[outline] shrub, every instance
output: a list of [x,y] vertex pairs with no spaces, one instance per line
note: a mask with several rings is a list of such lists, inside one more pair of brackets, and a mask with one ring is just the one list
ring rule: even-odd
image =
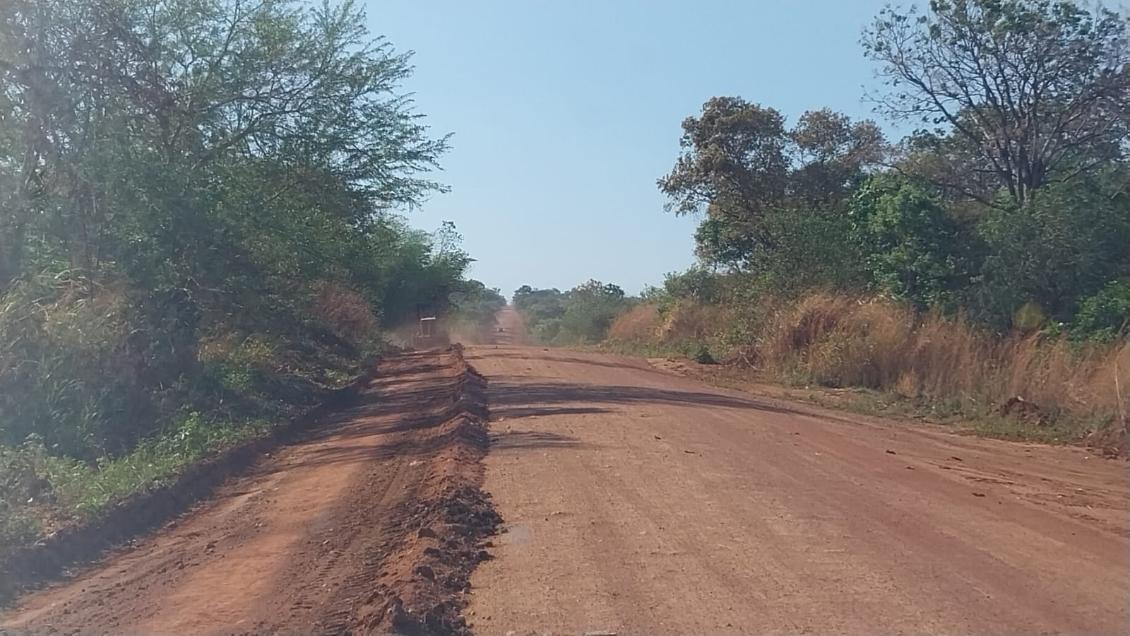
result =
[[1053,320],[1070,321],[1081,299],[1097,294],[1110,281],[1126,275],[1130,254],[1130,207],[1116,191],[1124,188],[1125,181],[1108,183],[1098,176],[1090,176],[1079,182],[1045,187],[1027,207],[1004,205],[988,209],[978,228],[988,248],[980,283],[966,292],[971,296],[970,305],[1002,327],[1019,307],[1031,301]]
[[703,304],[689,300],[679,300],[665,312],[658,334],[662,341],[673,344],[690,342],[703,343],[712,339],[725,328],[727,310],[720,306]]
[[700,364],[704,364],[711,365],[718,363],[706,345],[702,344],[695,351],[691,357],[691,359]]
[[970,324],[962,318],[946,318],[936,314],[919,315],[906,306],[883,300],[865,300],[817,293],[778,311],[773,322],[764,327],[769,335],[758,353],[766,372],[791,381],[839,387],[864,387],[951,405],[967,415],[990,416],[1010,398],[1018,396],[1036,405],[1045,421],[1067,420],[1073,424],[1076,437],[1125,421],[1127,386],[1130,382],[1130,343],[1088,344],[1034,334],[1001,338]]
[[904,179],[885,174],[872,178],[859,188],[851,203],[854,237],[864,249],[866,268],[873,286],[884,293],[910,302],[923,309],[953,306],[955,292],[968,287],[977,249],[976,236],[950,216],[942,204],[924,189]]
[[1078,337],[1087,337],[1103,340],[1111,340],[1126,332],[1130,324],[1130,278],[1110,282],[1097,293],[1083,300],[1071,326],[1072,333]]
[[315,299],[310,313],[315,318],[326,324],[335,335],[360,348],[376,337],[378,321],[369,302],[358,292],[335,282],[321,282],[316,287]]
[[17,446],[33,433],[55,452],[88,458],[128,446],[142,431],[143,423],[152,418],[156,408],[147,387],[144,332],[134,325],[124,297],[104,290],[93,298],[86,292],[87,282],[69,271],[56,274],[44,273],[13,285],[0,300],[0,342],[5,347],[0,359],[0,442]]
[[622,343],[638,343],[649,342],[655,339],[661,325],[661,318],[657,305],[650,303],[645,303],[636,306],[616,317],[609,328],[607,339]]

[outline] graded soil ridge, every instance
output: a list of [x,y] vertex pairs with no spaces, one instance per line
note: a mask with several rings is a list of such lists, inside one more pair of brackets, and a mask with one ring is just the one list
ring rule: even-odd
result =
[[487,443],[484,380],[465,363],[460,346],[445,350],[404,354],[383,359],[375,379],[360,391],[352,406],[330,416],[307,435],[258,462],[244,477],[229,480],[191,512],[62,583],[26,597],[0,617],[0,630],[78,633],[315,633],[370,632],[461,633],[467,631],[461,615],[473,568],[488,557],[482,545],[500,521],[480,487]]

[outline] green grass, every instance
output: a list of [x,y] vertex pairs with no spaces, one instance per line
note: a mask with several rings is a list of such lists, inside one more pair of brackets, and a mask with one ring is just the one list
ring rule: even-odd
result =
[[141,492],[170,483],[188,467],[223,450],[250,439],[264,435],[271,427],[266,420],[251,420],[242,422],[209,420],[194,411],[184,415],[167,435],[143,442],[129,453],[118,458],[100,460],[96,466],[57,458],[51,459],[47,476],[62,508],[73,511],[79,518],[96,513],[111,503]]
[[[157,417],[140,440],[113,452],[91,442],[83,454],[69,453],[45,435],[32,434],[20,445],[0,445],[0,554],[63,527],[95,518],[108,507],[132,496],[172,483],[193,465],[248,440],[267,434],[273,426],[284,423],[325,399],[327,392],[347,385],[363,372],[365,358],[376,351],[341,352],[315,339],[284,339],[277,336],[235,334],[225,339],[217,339],[201,347],[200,372],[191,382],[161,397],[164,401],[183,405]],[[50,395],[35,394],[26,399],[50,403]]]
[[1048,444],[1070,444],[1082,441],[1089,432],[1103,429],[1110,424],[1092,421],[1078,421],[1067,418],[1060,418],[1043,425],[1028,423],[1012,418],[1006,418],[995,415],[989,415],[975,419],[968,423],[969,430],[981,436],[1014,441],[1036,442]]
[[195,411],[182,415],[166,434],[142,442],[127,454],[90,463],[51,455],[42,446],[32,442],[21,447],[0,449],[0,513],[0,537],[8,548],[24,543],[59,526],[90,519],[110,505],[134,495],[171,483],[189,467],[241,442],[266,434],[272,426],[267,420],[257,419],[242,421],[208,419]]

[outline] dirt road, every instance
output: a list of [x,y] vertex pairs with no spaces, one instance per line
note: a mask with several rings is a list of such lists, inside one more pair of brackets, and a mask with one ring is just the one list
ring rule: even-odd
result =
[[[247,477],[231,481],[219,494],[181,519],[52,589],[26,597],[18,607],[0,617],[0,630],[60,633],[213,634],[220,633],[329,633],[410,630],[424,623],[438,629],[459,629],[455,607],[438,605],[466,586],[466,576],[480,559],[478,541],[492,530],[496,519],[478,493],[486,435],[480,419],[482,393],[456,351],[399,356],[382,363],[378,379],[363,393],[357,404],[262,462]],[[427,610],[407,616],[404,607]]]
[[468,617],[477,632],[662,634],[687,633],[1128,633],[1127,463],[1095,458],[1083,450],[1023,445],[955,436],[919,427],[888,425],[713,388],[650,368],[645,361],[528,347],[471,348],[468,360],[488,378],[492,420],[485,486],[507,526],[492,559],[476,569]]
[[[460,631],[462,617],[479,633],[1031,633],[1126,633],[1129,590],[1126,462],[1098,459],[1079,449],[1021,445],[949,435],[936,429],[879,422],[715,388],[621,357],[503,344],[471,347],[465,356],[488,380],[486,396],[491,412],[489,453],[481,421],[479,385],[455,353],[416,354],[390,360],[358,404],[312,435],[283,449],[184,518],[55,587],[27,597],[0,618],[7,629],[90,633],[373,632],[392,628]],[[506,524],[500,536],[484,539],[496,520],[479,488],[488,492]]]

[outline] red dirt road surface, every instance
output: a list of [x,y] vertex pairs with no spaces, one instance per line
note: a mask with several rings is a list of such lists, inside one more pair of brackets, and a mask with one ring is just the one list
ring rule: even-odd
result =
[[[652,368],[643,360],[508,344],[468,347],[465,359],[486,377],[490,446],[481,423],[481,383],[454,352],[410,355],[388,361],[358,404],[307,438],[284,448],[191,513],[67,581],[26,597],[0,618],[2,628],[33,631],[154,633],[462,631],[466,625],[480,634],[876,633],[1126,633],[1129,590],[1126,462],[1096,458],[1082,449],[1015,444],[950,435],[937,429],[861,418],[717,388]],[[494,538],[485,538],[496,522],[483,490],[505,523]],[[522,341],[515,325],[505,339]]]
[[485,346],[469,349],[468,361],[488,378],[492,447],[487,457],[485,487],[506,524],[492,559],[475,570],[468,618],[476,632],[495,634],[614,632],[620,634],[730,633],[1128,633],[1127,464],[1095,457],[1081,449],[1018,444],[956,436],[918,426],[886,423],[714,388],[650,368],[646,362],[604,355],[535,348]]

